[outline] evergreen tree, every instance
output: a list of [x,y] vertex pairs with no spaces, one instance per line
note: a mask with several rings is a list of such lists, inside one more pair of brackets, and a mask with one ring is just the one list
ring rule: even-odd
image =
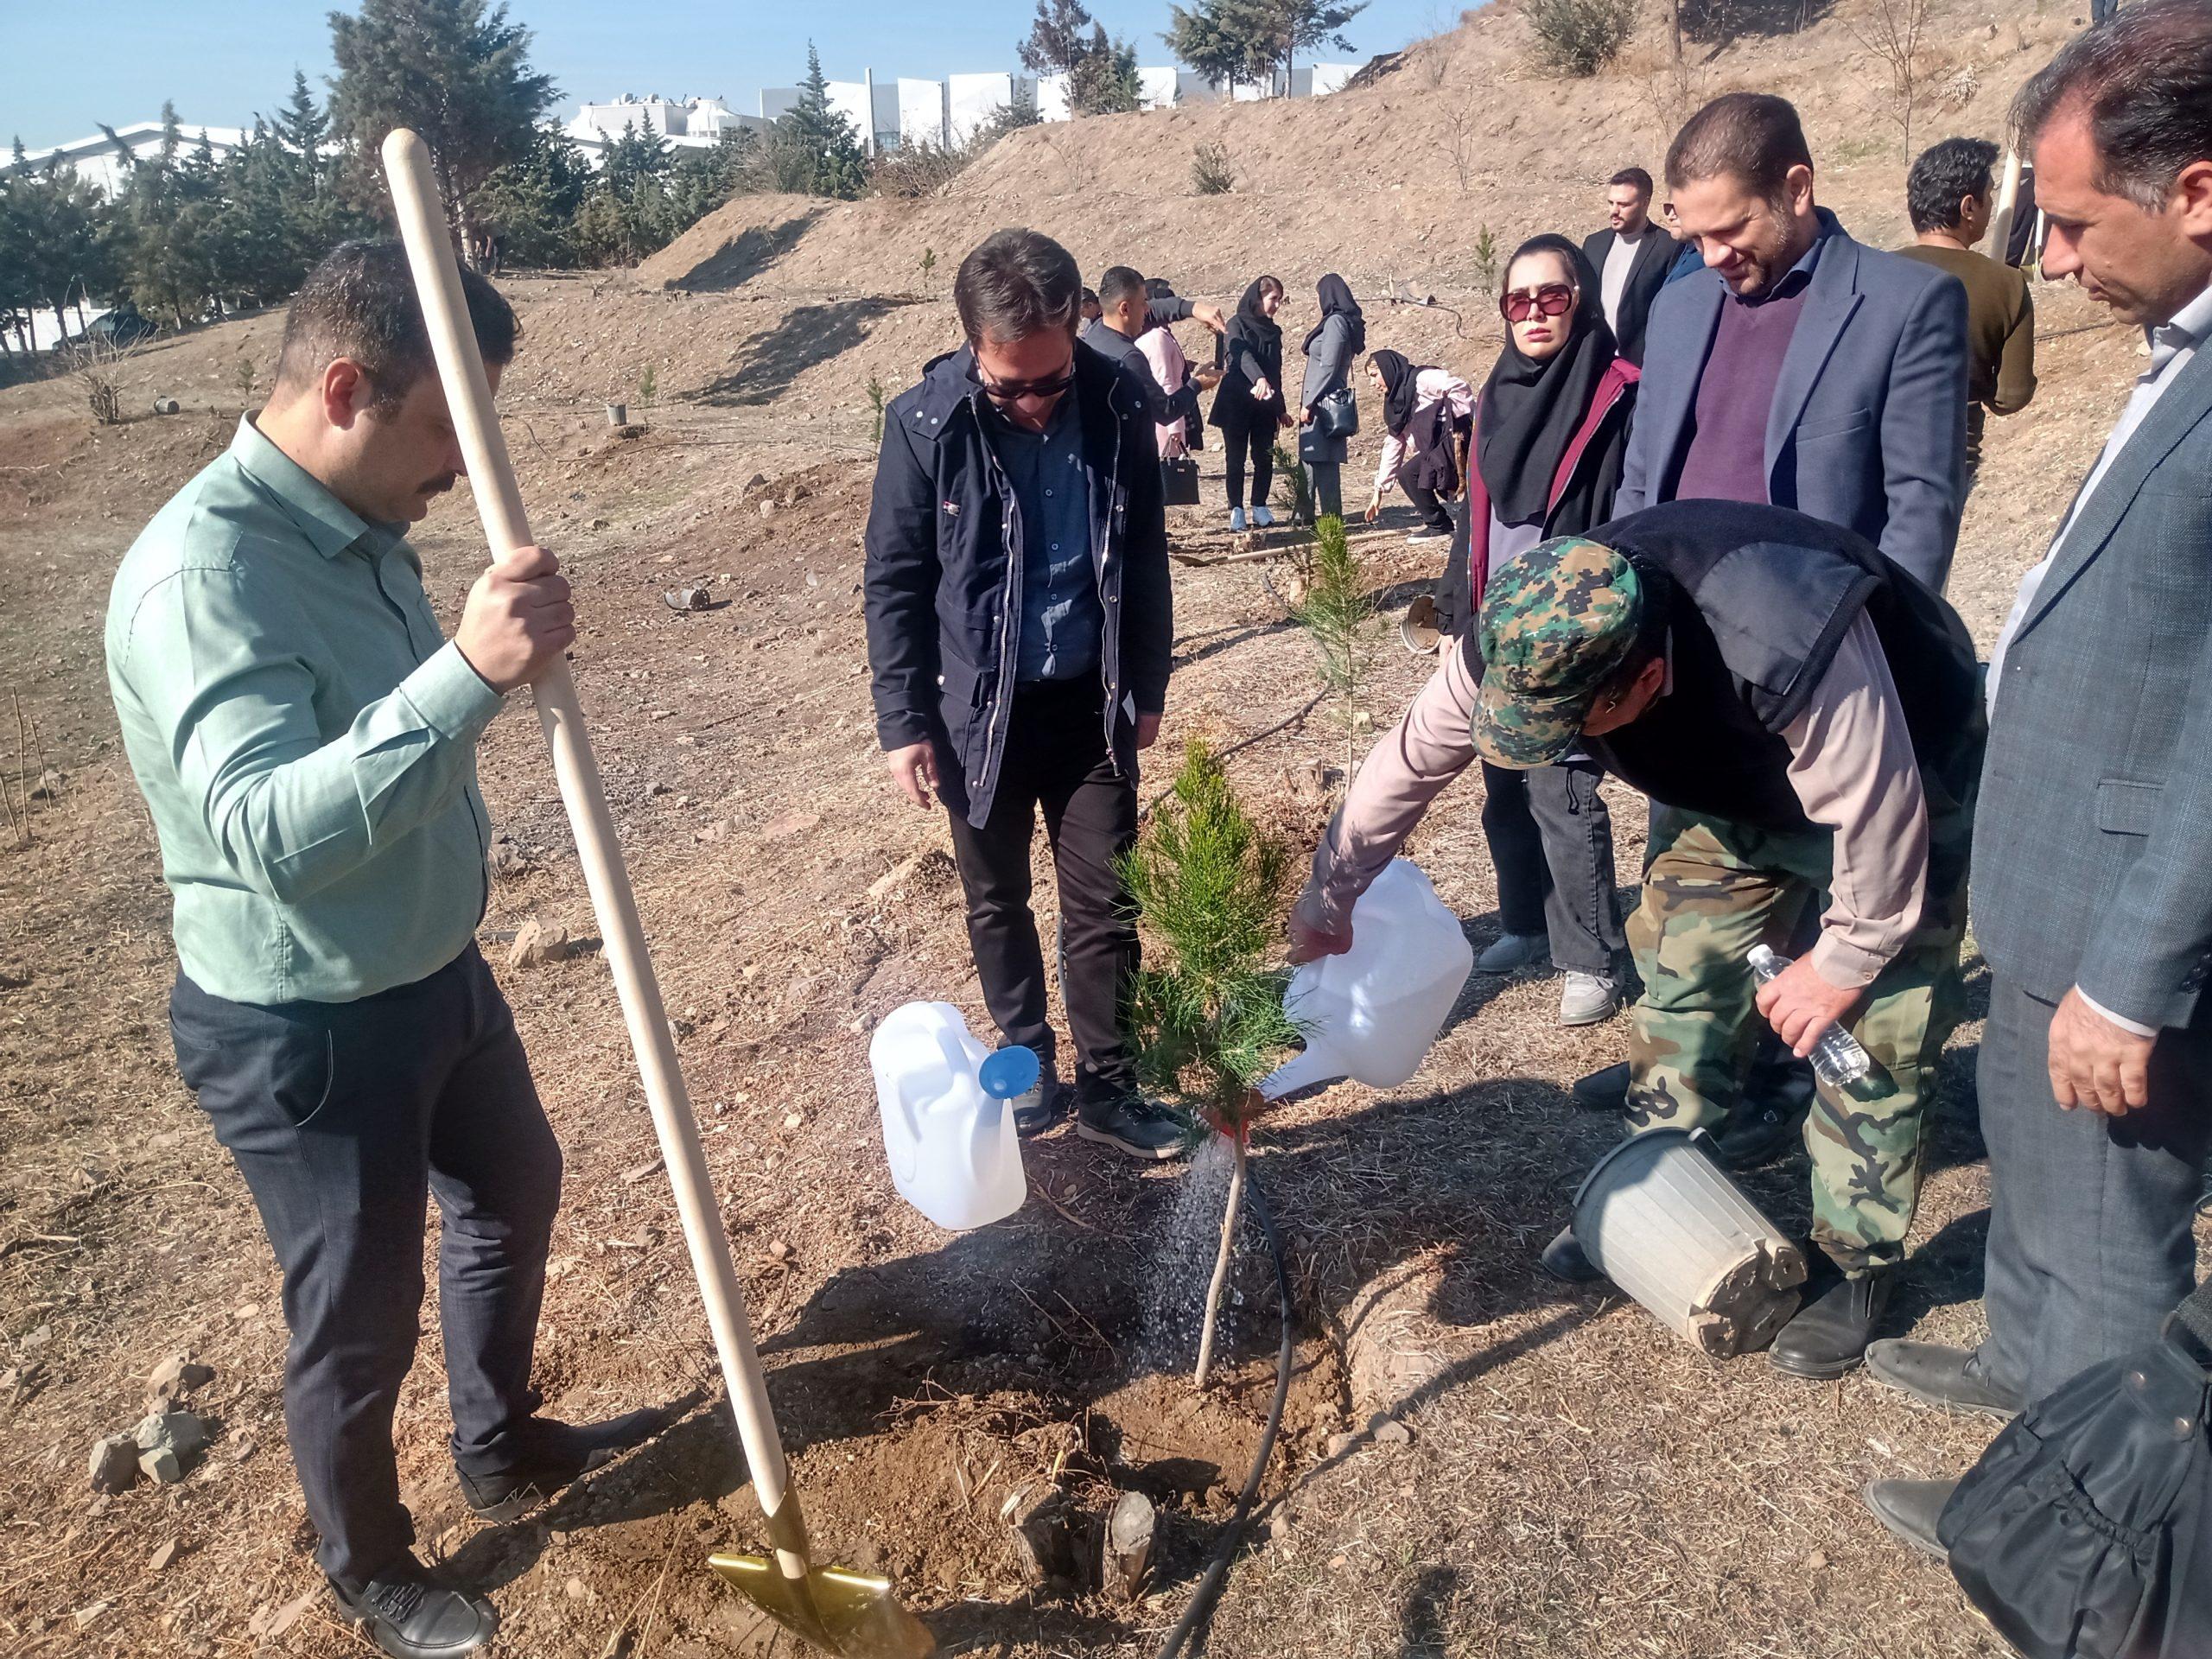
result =
[[1119,39],[1109,42],[1103,26],[1094,24],[1091,38],[1068,76],[1068,92],[1071,112],[1078,116],[1130,112],[1140,107],[1141,87],[1135,45]]
[[1300,51],[1327,44],[1344,53],[1354,49],[1341,32],[1352,18],[1365,10],[1370,0],[1359,0],[1351,4],[1332,4],[1324,0],[1273,0],[1286,92]]
[[1016,46],[1020,64],[1034,73],[1072,75],[1090,48],[1090,32],[1097,26],[1080,0],[1037,0],[1036,12],[1029,35]]
[[807,73],[792,108],[777,123],[783,156],[774,172],[778,189],[847,200],[857,198],[866,184],[866,152],[848,119],[830,104],[817,51],[810,41]]
[[566,137],[542,128],[530,154],[495,173],[477,196],[480,226],[502,262],[537,267],[562,266],[580,262],[576,239],[576,221],[593,186],[593,174],[582,151]]
[[1233,86],[1239,81],[1273,87],[1278,71],[1287,86],[1300,52],[1325,43],[1349,52],[1352,48],[1341,32],[1350,20],[1365,9],[1366,0],[1350,4],[1327,3],[1327,0],[1195,0],[1190,10],[1171,5],[1171,27],[1163,38],[1179,59],[1214,79]]
[[[110,286],[105,245],[100,234],[101,200],[99,190],[52,158],[43,168],[11,173],[5,186],[5,274],[0,274],[0,288],[11,296],[0,303],[52,312],[61,339],[69,335],[67,306],[86,293],[103,295]],[[25,158],[18,139],[15,156],[20,164]]]
[[475,197],[496,173],[531,153],[537,124],[558,98],[552,79],[530,67],[530,30],[509,20],[504,3],[486,10],[483,0],[362,0],[359,15],[329,14],[338,77],[332,84],[330,121],[351,149],[365,200],[383,200],[382,180],[376,174],[379,147],[391,130],[409,126],[423,137],[463,254],[474,261],[484,250],[474,226]]

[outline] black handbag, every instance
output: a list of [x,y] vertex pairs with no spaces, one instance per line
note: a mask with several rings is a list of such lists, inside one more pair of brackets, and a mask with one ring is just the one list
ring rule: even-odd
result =
[[1161,464],[1165,505],[1171,506],[1195,506],[1200,503],[1199,471],[1197,462],[1183,456],[1163,461]]
[[1961,1479],[1938,1520],[1938,1534],[1961,1589],[2023,1659],[2197,1659],[2212,1649],[2212,1444],[2207,1432],[2212,1381],[2212,1281],[2170,1316],[2158,1341],[2130,1356],[2088,1369],[2011,1423]]
[[1355,395],[1349,387],[1339,387],[1325,394],[1313,404],[1313,428],[1321,437],[1328,439],[1348,439],[1359,432],[1358,410]]

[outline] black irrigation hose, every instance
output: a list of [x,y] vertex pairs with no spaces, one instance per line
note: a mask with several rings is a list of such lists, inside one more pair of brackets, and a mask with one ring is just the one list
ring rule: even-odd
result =
[[1210,1612],[1222,1592],[1269,1462],[1287,1404],[1294,1364],[1295,1336],[1294,1312],[1290,1283],[1281,1240],[1260,1191],[1255,1172],[1248,1166],[1245,1179],[1245,1198],[1268,1246],[1278,1282],[1281,1305],[1281,1334],[1275,1390],[1255,1459],[1230,1519],[1190,1603],[1160,1650],[1157,1659],[1174,1659]]

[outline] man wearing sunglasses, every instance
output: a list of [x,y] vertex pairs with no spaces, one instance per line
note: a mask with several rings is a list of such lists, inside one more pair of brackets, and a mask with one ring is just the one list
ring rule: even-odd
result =
[[1184,1146],[1180,1124],[1139,1095],[1120,1013],[1138,945],[1115,861],[1135,837],[1137,754],[1156,740],[1170,671],[1172,616],[1162,487],[1151,416],[1138,386],[1110,358],[1077,345],[1082,287],[1073,258],[1037,232],[1007,229],[986,239],[961,263],[954,294],[967,344],[926,365],[922,381],[889,405],[866,541],[865,607],[879,738],[899,788],[919,809],[943,798],[967,901],[969,936],[985,1001],[1005,1040],[1033,1048],[1045,1064],[1039,1085],[1014,1104],[1017,1129],[1032,1135],[1052,1126],[1062,1108],[1042,950],[1030,905],[1032,843],[1040,809],[1052,854],[1059,906],[1059,979],[1074,1048],[1077,1133],[1140,1159],[1169,1159]]

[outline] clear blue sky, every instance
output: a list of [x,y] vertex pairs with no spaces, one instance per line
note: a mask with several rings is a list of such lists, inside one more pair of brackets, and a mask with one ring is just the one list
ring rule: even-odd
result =
[[[790,85],[804,72],[806,40],[813,36],[831,79],[857,79],[865,66],[882,77],[1014,68],[1014,42],[1026,32],[1035,0],[818,0],[811,5],[722,0],[512,0],[510,14],[534,30],[533,60],[559,83],[563,119],[582,102],[621,92],[722,95],[734,109],[750,111],[760,87]],[[155,118],[168,98],[188,122],[247,125],[255,111],[273,111],[289,91],[295,65],[305,70],[320,94],[330,67],[326,6],[304,0],[108,0],[89,6],[41,0],[0,0],[0,143],[18,134],[32,149],[92,134],[99,122],[118,125]],[[1454,23],[1460,8],[1442,0],[1374,0],[1348,31],[1360,59]],[[1169,60],[1158,36],[1168,19],[1167,0],[1103,0],[1091,8],[1110,31],[1132,38],[1147,64]]]

